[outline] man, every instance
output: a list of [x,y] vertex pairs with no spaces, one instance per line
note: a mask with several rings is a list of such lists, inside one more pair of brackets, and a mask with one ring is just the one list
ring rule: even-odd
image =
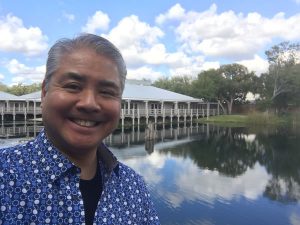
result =
[[49,50],[46,68],[46,74],[42,86],[42,113],[44,129],[35,140],[31,141],[26,144],[0,150],[0,224],[159,224],[157,216],[145,185],[143,179],[131,169],[119,162],[102,142],[104,138],[113,132],[119,122],[121,100],[126,74],[126,67],[123,59],[117,48],[106,39],[92,34],[84,34],[74,39],[61,39]]

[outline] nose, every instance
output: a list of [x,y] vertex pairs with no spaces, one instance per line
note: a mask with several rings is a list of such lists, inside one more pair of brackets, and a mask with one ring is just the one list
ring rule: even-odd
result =
[[81,111],[92,112],[96,112],[101,110],[101,108],[99,100],[97,99],[97,95],[95,94],[93,90],[84,90],[79,97],[79,100],[78,100],[76,105],[77,109]]

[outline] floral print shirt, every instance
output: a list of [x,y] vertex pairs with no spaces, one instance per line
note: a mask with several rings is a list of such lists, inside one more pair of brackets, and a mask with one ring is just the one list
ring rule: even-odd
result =
[[[0,150],[0,224],[32,224],[85,224],[85,216],[82,196],[79,188],[80,176],[80,169],[71,162],[53,146],[47,138],[44,131],[42,131],[34,140],[22,145],[6,148]],[[103,189],[95,214],[94,220],[94,224],[160,224],[148,191],[142,177],[130,168],[118,161],[103,143],[98,147],[100,158],[99,163],[101,168]]]

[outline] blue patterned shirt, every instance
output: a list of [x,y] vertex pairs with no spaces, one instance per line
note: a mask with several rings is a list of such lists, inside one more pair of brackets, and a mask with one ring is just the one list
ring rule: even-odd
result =
[[[84,206],[82,196],[79,188],[80,176],[80,169],[71,162],[54,147],[46,137],[44,130],[32,141],[30,141],[26,144],[3,149],[0,149],[0,224],[85,224],[85,219]],[[130,168],[119,162],[103,143],[99,148],[100,161],[99,159],[102,176],[103,190],[95,213],[94,224],[160,224],[148,191],[142,178]]]

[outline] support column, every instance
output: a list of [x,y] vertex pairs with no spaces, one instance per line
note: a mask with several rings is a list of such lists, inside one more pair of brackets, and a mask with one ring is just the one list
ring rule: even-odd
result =
[[207,106],[207,119],[208,119],[210,115],[209,116],[210,112],[210,103],[208,101]]
[[34,103],[34,120],[36,120],[36,101],[32,102]]
[[4,121],[4,110],[2,106],[1,111],[1,117],[2,121],[1,119],[2,125]]
[[24,121],[27,121],[27,110],[28,109],[24,108]]
[[6,102],[6,110],[4,111],[9,111],[10,109],[9,101],[7,99]]
[[177,110],[178,108],[178,102],[175,102],[175,108],[173,109]]
[[137,112],[138,116],[137,114],[138,123],[138,126],[140,126],[140,109],[138,107]]
[[121,123],[122,133],[124,130],[124,117],[125,117],[124,113],[124,109],[121,109]]
[[13,122],[15,122],[16,113],[15,104],[14,102],[13,104]]
[[217,112],[219,117],[220,113],[220,102],[219,99],[217,105],[218,103],[217,107]]
[[185,108],[184,113],[184,127],[186,127],[187,114],[187,110]]
[[135,110],[133,108],[132,113],[132,125],[134,129],[135,117]]
[[130,100],[127,100],[127,114],[131,115],[130,114]]
[[149,121],[149,117],[148,106],[148,101],[145,101],[145,107],[146,119],[146,123],[147,125]]

